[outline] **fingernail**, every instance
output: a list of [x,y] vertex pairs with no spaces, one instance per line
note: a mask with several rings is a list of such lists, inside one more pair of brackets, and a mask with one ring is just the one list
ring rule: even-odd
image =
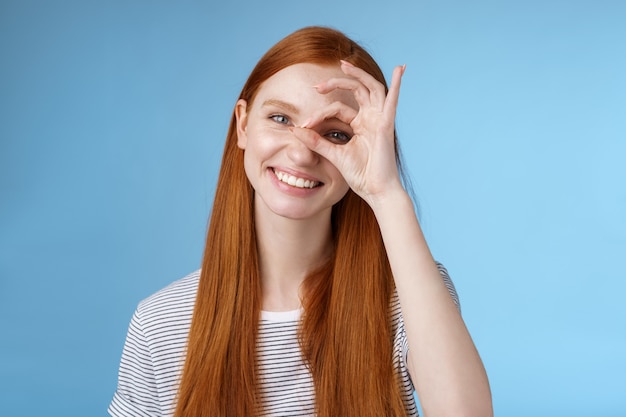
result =
[[307,128],[310,123],[310,119],[308,119],[304,121],[300,126],[300,128]]
[[340,60],[340,62],[344,65],[351,67],[355,67],[354,66],[353,64],[349,62],[344,60]]
[[403,76],[406,69],[406,66],[408,65],[404,64],[402,67],[402,74]]

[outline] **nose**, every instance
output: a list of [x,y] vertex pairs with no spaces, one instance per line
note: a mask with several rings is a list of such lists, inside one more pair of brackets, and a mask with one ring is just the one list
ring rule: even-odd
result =
[[320,156],[316,153],[310,149],[299,140],[293,136],[290,141],[287,148],[287,154],[290,159],[298,166],[306,167],[315,165],[319,162]]

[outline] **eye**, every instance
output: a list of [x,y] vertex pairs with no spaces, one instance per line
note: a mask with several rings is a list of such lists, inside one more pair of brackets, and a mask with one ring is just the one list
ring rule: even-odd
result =
[[276,115],[271,115],[270,118],[271,119],[277,123],[282,124],[288,125],[290,123],[289,119],[285,116],[281,114],[274,114]]
[[351,137],[351,136],[341,131],[332,131],[328,133],[327,132],[326,137],[332,142],[338,144],[344,144],[350,141]]

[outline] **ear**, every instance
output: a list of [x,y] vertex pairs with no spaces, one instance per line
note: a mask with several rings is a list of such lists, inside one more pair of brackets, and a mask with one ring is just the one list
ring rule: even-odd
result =
[[246,149],[247,139],[246,129],[247,127],[247,104],[246,100],[239,99],[236,104],[235,109],[235,113],[237,129],[237,138],[238,136],[237,144],[240,149]]

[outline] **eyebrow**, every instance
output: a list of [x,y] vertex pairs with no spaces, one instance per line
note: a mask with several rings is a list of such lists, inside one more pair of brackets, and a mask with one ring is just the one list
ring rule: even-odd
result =
[[290,112],[295,114],[299,114],[299,112],[298,108],[291,104],[277,99],[268,99],[263,103],[262,107],[269,106],[273,106],[280,107]]

